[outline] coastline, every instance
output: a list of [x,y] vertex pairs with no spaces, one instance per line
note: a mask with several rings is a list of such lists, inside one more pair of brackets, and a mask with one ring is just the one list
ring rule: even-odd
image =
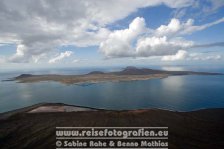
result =
[[[44,103],[39,103],[24,107],[8,111],[0,113],[0,120],[3,119],[8,118],[16,114],[25,113],[61,113],[59,112],[66,113],[72,112],[89,111],[110,111],[119,112],[138,111],[142,111],[153,110],[173,112],[181,113],[185,113],[196,112],[205,110],[222,109],[224,110],[224,107],[210,108],[202,108],[185,111],[179,110],[173,110],[166,108],[146,108],[128,109],[113,109],[99,108],[87,106],[77,105],[61,103],[56,103],[42,102]],[[60,110],[60,106],[64,108],[64,110]],[[84,109],[82,110],[76,110],[76,108],[79,109]],[[65,109],[67,108],[71,109],[70,110]],[[73,111],[72,109],[73,107],[74,109]],[[51,110],[52,108],[53,110],[53,111]],[[47,108],[42,108],[45,107]]]
[[17,83],[33,83],[38,82],[51,81],[58,82],[64,84],[71,85],[69,84],[79,85],[87,83],[92,84],[106,82],[119,82],[136,81],[140,81],[154,79],[160,79],[168,77],[170,75],[164,74],[159,74],[157,75],[139,75],[133,76],[135,75],[129,76],[130,75],[119,76],[111,75],[108,77],[106,77],[102,75],[88,75],[88,77],[84,76],[76,76],[50,75],[43,75],[35,76],[27,78],[22,78],[11,80],[9,81],[17,81]]
[[51,74],[39,75],[25,74],[21,74],[21,75],[5,81],[16,81],[19,83],[32,83],[44,81],[52,81],[59,82],[65,84],[79,84],[90,83],[109,82],[113,82],[132,81],[136,81],[154,79],[158,78],[159,79],[165,78],[171,76],[192,75],[224,75],[221,73],[199,72],[189,71],[173,71],[157,70],[145,68],[127,67],[120,71],[110,72],[93,71],[86,74],[80,75],[63,75]]

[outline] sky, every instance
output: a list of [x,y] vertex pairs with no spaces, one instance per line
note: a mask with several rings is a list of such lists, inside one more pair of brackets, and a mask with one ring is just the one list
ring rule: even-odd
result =
[[161,65],[206,65],[215,66],[224,64],[224,0],[113,0],[30,0],[0,0],[0,69],[14,69],[60,67],[81,67],[114,66]]

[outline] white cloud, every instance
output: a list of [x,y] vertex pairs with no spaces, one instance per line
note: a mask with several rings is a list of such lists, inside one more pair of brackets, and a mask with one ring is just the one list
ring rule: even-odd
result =
[[[171,8],[179,8],[191,6],[193,2],[193,0],[134,0],[131,1],[127,0],[106,0],[108,1],[100,0],[72,0],[66,1],[56,0],[52,1],[44,0],[22,0],[18,2],[17,0],[0,0],[0,39],[1,43],[12,43],[17,44],[17,52],[13,56],[9,58],[9,62],[13,62],[17,63],[22,62],[27,62],[38,61],[38,56],[48,54],[57,47],[63,45],[90,46],[99,45],[99,43],[105,40],[110,33],[110,31],[104,27],[109,24],[117,21],[126,17],[140,8],[156,6],[163,4]],[[125,48],[127,45],[124,45]]]
[[184,31],[185,29],[190,27],[191,25],[192,27],[193,21],[194,20],[190,19],[186,22],[182,23],[178,20],[179,19],[173,18],[168,25],[162,25],[158,28],[156,29],[155,34],[155,35],[160,36],[172,36],[170,35],[174,36],[179,32]]
[[171,61],[186,60],[192,60],[190,61],[195,60],[193,61],[197,60],[195,61],[200,60],[198,61],[205,60],[219,60],[223,57],[220,55],[208,55],[201,53],[188,53],[188,52],[183,50],[179,50],[176,54],[172,55],[163,56],[161,60],[164,61]]
[[[100,44],[100,51],[108,58],[131,57],[143,57],[164,56],[168,56],[164,59],[180,59],[180,54],[183,54],[183,51],[178,53],[179,50],[186,50],[190,48],[200,47],[195,45],[193,41],[187,40],[180,36],[208,28],[224,21],[224,18],[218,20],[210,23],[198,26],[193,25],[194,21],[191,19],[189,19],[185,22],[181,22],[177,19],[173,18],[168,25],[162,25],[154,30],[147,28],[145,22],[143,18],[136,17],[131,23],[127,29],[120,30],[116,30],[110,33],[107,39]],[[214,46],[218,44],[208,44]],[[202,46],[204,45],[199,45]]]
[[160,56],[174,54],[179,50],[183,48],[187,48],[192,46],[193,44],[193,42],[191,41],[181,40],[177,38],[175,39],[170,39],[170,40],[165,36],[161,37],[148,37],[138,40],[136,48],[136,55],[142,57],[156,56]]
[[162,57],[162,61],[171,61],[184,60],[187,56],[187,52],[183,50],[179,50],[175,55],[170,55],[164,56]]
[[187,48],[192,47],[193,43],[192,41],[188,41],[181,38],[175,38],[169,39],[165,36],[161,37],[159,37],[152,35],[148,35],[150,29],[146,27],[144,18],[141,18],[137,17],[130,23],[129,28],[122,30],[116,30],[110,33],[110,34],[107,39],[100,44],[100,50],[107,58],[126,57],[141,57],[160,56],[174,54],[179,50],[183,48]]
[[132,44],[137,37],[147,31],[144,18],[137,17],[130,23],[129,28],[122,30],[116,30],[110,33],[108,37],[105,41],[100,44],[100,50],[105,56],[110,58],[113,57],[120,57],[125,56],[123,57],[129,56],[133,56],[135,55],[134,50],[132,47]]
[[61,54],[49,60],[49,62],[50,64],[55,63],[64,59],[67,57],[69,57],[74,53],[71,51],[66,51],[61,53],[59,53]]
[[[44,58],[50,57],[56,48],[62,45],[74,45],[79,47],[94,46],[99,46],[99,50],[108,58],[125,57],[145,57],[171,55],[176,54],[178,50],[184,49],[185,50],[193,45],[194,43],[178,37],[186,34],[205,29],[219,23],[224,22],[224,18],[218,20],[210,23],[198,26],[194,25],[194,21],[190,19],[185,22],[181,22],[180,20],[173,18],[168,25],[162,25],[157,29],[153,30],[146,27],[144,18],[136,17],[131,23],[127,29],[111,31],[106,26],[119,20],[123,19],[140,8],[151,7],[164,4],[168,7],[177,9],[184,8],[194,5],[194,0],[131,0],[109,0],[105,1],[101,0],[73,0],[67,1],[55,0],[52,2],[45,0],[38,1],[34,0],[22,0],[18,2],[15,0],[0,0],[0,43],[12,43],[17,45],[16,53],[6,59],[9,62],[18,63],[22,62],[26,63],[31,62],[37,63]],[[219,0],[215,0],[214,4],[214,8],[223,3]],[[48,61],[52,63],[60,61],[60,59],[53,58]]]
[[222,18],[213,22],[208,23],[203,25],[197,25],[199,26],[193,25],[194,21],[193,19],[189,19],[185,22],[181,23],[178,19],[174,18],[173,18],[168,25],[162,25],[155,31],[155,35],[160,36],[173,36],[189,34],[194,33],[192,32],[203,30],[207,28],[223,22],[224,22],[224,18]]
[[187,60],[219,60],[223,57],[220,55],[207,55],[200,53],[191,53],[190,55],[189,53]]
[[24,45],[21,44],[17,45],[16,53],[7,60],[14,63],[21,62],[28,62],[28,59],[24,58],[24,56],[27,50],[27,47]]
[[[181,30],[181,34],[190,34],[196,31],[204,30],[205,29],[220,23],[223,23],[224,21],[224,17],[220,19],[213,22],[208,23],[203,25],[197,26],[190,25],[186,27],[182,32]],[[193,22],[192,23],[193,25]]]

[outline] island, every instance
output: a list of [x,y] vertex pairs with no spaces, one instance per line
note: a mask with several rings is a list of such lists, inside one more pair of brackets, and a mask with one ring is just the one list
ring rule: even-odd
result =
[[220,73],[198,72],[190,71],[173,71],[157,70],[145,68],[138,68],[130,66],[129,66],[120,71],[112,72],[108,72],[94,71],[87,74],[79,75],[61,75],[53,74],[41,75],[23,74],[14,78],[9,80],[20,82],[18,83],[28,83],[44,81],[54,81],[59,82],[65,84],[75,84],[92,83],[105,82],[109,81],[111,82],[130,81],[145,80],[159,78],[164,78],[169,76],[182,75],[223,75]]

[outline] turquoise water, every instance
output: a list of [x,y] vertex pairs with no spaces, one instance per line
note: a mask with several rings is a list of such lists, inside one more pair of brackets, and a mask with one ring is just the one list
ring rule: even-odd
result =
[[[55,82],[22,83],[10,82],[0,82],[0,112],[3,112],[27,106],[42,102],[60,102],[70,104],[100,108],[111,109],[131,109],[154,108],[160,108],[181,111],[188,111],[205,108],[213,108],[224,107],[224,76],[173,76],[162,79],[155,79],[144,81],[118,82],[109,82],[93,84],[75,85],[66,85]],[[33,74],[50,73],[73,74],[80,74],[92,71],[88,69],[76,70],[59,70],[40,72],[35,71],[27,72]],[[2,72],[0,78],[1,80],[15,76],[25,72]],[[211,71],[224,72],[223,69],[210,70]],[[199,71],[205,71],[205,69],[196,69]],[[170,68],[162,68],[166,70]],[[183,70],[182,68],[178,68],[179,70]]]

